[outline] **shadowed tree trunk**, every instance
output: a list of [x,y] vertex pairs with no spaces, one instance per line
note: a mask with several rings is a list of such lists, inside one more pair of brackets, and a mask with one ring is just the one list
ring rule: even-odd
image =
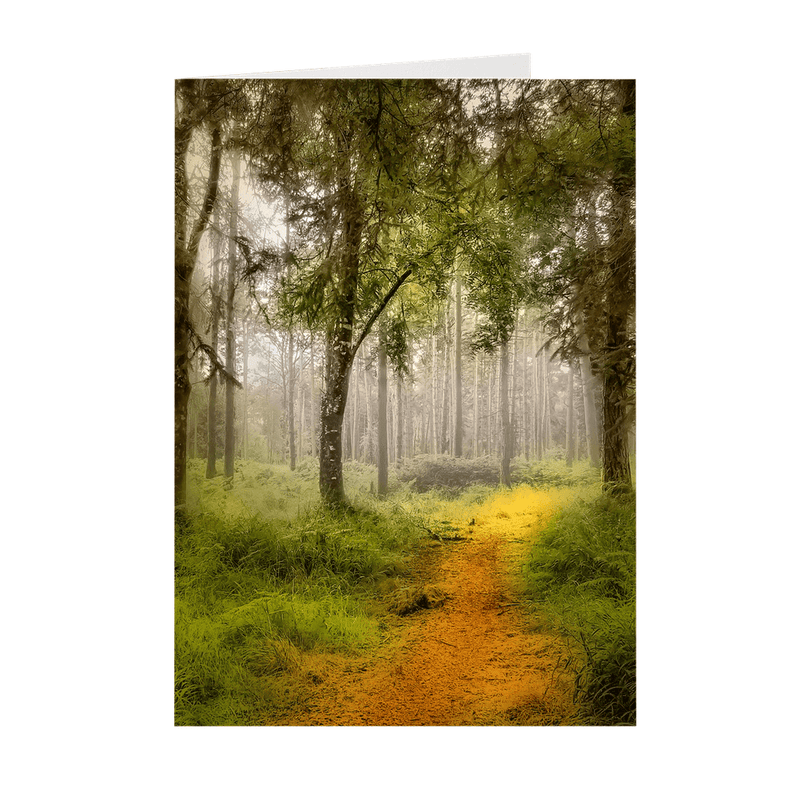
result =
[[192,119],[181,118],[176,122],[175,141],[176,202],[175,209],[175,426],[174,494],[176,508],[186,503],[186,459],[188,406],[191,390],[189,374],[191,322],[189,308],[191,280],[201,239],[206,228],[217,197],[221,148],[221,139],[218,129],[213,130],[211,140],[211,158],[205,194],[199,214],[191,230],[187,231],[189,206],[186,156],[196,122]]
[[[631,339],[628,332],[628,319],[632,302],[635,264],[635,236],[631,222],[631,207],[634,189],[633,171],[624,164],[611,179],[614,196],[612,214],[610,275],[606,291],[608,316],[603,361],[603,485],[612,491],[629,487],[632,481],[628,436],[630,425],[630,396],[633,374]],[[635,81],[629,80],[618,83],[619,101],[622,115],[632,118],[635,112]]]

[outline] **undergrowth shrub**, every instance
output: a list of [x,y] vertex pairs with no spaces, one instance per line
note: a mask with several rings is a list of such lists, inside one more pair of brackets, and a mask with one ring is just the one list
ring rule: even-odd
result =
[[449,494],[453,495],[466,487],[476,484],[486,484],[496,486],[499,481],[499,463],[496,457],[486,456],[474,459],[457,458],[445,455],[418,455],[411,459],[405,460],[398,471],[399,480],[410,485],[412,489],[418,492],[426,492],[433,489],[450,490]]
[[[423,455],[405,460],[397,472],[397,479],[417,492],[440,491],[444,497],[454,497],[468,487],[479,485],[496,488],[500,481],[500,463],[496,456],[483,456],[473,459],[457,458],[446,455]],[[522,458],[515,458],[511,465],[511,478],[513,484],[525,483],[537,488],[560,487],[582,487],[597,484],[599,479],[599,470],[590,466],[588,460],[577,462],[569,468],[563,459],[551,458],[541,461],[528,461]]]
[[617,497],[604,494],[591,500],[579,500],[556,516],[542,533],[533,548],[526,574],[530,594],[536,602],[540,602],[553,623],[578,649],[576,690],[589,720],[601,724],[635,724],[636,707],[635,524],[635,499],[633,495]]
[[597,483],[599,479],[599,469],[591,467],[589,460],[578,461],[569,468],[563,459],[549,458],[544,460],[528,462],[517,458],[512,465],[512,479],[516,482],[523,482],[535,487],[575,487],[590,486]]

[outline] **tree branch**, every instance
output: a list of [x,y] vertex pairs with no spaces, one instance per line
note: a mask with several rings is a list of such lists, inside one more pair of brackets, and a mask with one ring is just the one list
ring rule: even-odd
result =
[[195,343],[195,348],[190,359],[199,351],[204,353],[211,363],[211,371],[205,380],[207,382],[212,378],[214,374],[219,373],[224,381],[232,383],[239,388],[243,388],[242,383],[231,374],[219,360],[215,351],[212,347],[204,342],[191,325],[189,327],[189,336]]
[[218,190],[221,155],[221,139],[218,127],[213,129],[212,136],[212,148],[208,182],[205,197],[198,218],[195,222],[187,247],[190,262],[193,268],[201,238],[209,220],[216,198]]
[[405,281],[413,272],[413,268],[409,268],[400,276],[379,305],[372,314],[368,320],[361,334],[352,348],[352,353],[355,354],[370,331],[375,322],[388,304],[394,295]]

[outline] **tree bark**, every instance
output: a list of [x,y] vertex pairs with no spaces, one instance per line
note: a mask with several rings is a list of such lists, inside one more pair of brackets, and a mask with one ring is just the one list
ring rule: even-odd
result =
[[[632,383],[633,379],[632,344],[628,331],[628,316],[632,304],[635,264],[635,234],[630,222],[634,188],[633,174],[625,167],[618,169],[611,182],[614,195],[611,217],[611,240],[613,256],[610,263],[606,294],[607,312],[607,326],[603,357],[603,487],[613,492],[630,488],[632,481],[628,436],[630,426]],[[635,81],[619,81],[617,88],[621,113],[633,119],[635,111]]]
[[[229,247],[226,316],[226,369],[230,376],[235,374],[235,339],[234,306],[237,260],[236,239],[238,235],[238,204],[240,169],[240,161],[238,152],[232,150],[232,178],[229,232]],[[226,478],[233,478],[234,471],[235,437],[234,414],[234,385],[230,380],[226,380],[224,471]]]
[[479,356],[477,352],[474,355],[474,370],[473,393],[473,450],[472,457],[476,459],[479,455],[479,419],[480,409],[478,389],[479,363]]
[[388,447],[387,388],[387,358],[385,342],[380,340],[378,356],[378,496],[385,496],[388,491],[388,464],[389,460]]
[[189,311],[191,281],[201,238],[206,228],[217,197],[221,148],[221,138],[217,128],[212,133],[210,167],[202,208],[189,234],[188,230],[188,184],[186,172],[186,156],[195,124],[193,120],[180,119],[176,125],[175,146],[176,195],[175,220],[175,421],[174,495],[176,508],[186,504],[186,472],[187,418],[191,386],[189,375],[191,321]]
[[450,373],[449,342],[449,318],[448,309],[445,308],[443,316],[442,336],[443,338],[443,357],[442,368],[439,370],[442,375],[442,401],[441,424],[439,430],[439,452],[442,454],[447,454],[449,450],[449,440],[448,442],[450,407],[449,403],[450,395],[449,377]]
[[319,450],[319,440],[315,422],[317,418],[317,402],[316,391],[315,368],[315,357],[314,336],[312,332],[310,339],[310,411],[312,423],[312,431],[311,435],[312,441],[312,457],[317,458]]
[[[296,467],[295,410],[295,386],[296,382],[295,369],[294,336],[293,326],[290,322],[288,334],[288,377],[286,414],[289,452],[290,470],[294,471]],[[291,266],[289,207],[289,199],[288,194],[284,194],[285,219],[284,260],[287,281],[290,277]]]
[[403,393],[402,395],[403,384],[401,372],[398,370],[396,374],[396,405],[395,422],[396,434],[395,463],[399,466],[403,457],[403,425],[404,421],[403,410]]
[[594,399],[595,395],[594,389],[596,380],[592,371],[587,337],[584,332],[579,339],[579,343],[581,350],[580,362],[583,397],[585,426],[588,452],[590,463],[593,468],[600,468],[600,449],[598,431],[597,413]]
[[246,460],[248,457],[248,396],[249,392],[248,377],[249,332],[249,321],[246,317],[243,322],[243,377],[242,428],[242,458]]
[[[212,276],[210,289],[211,303],[211,349],[217,354],[219,333],[220,306],[219,287],[219,265],[221,257],[220,235],[221,225],[218,205],[214,208],[214,224]],[[214,369],[209,385],[209,394],[207,428],[207,454],[206,479],[216,477],[216,447],[217,429],[216,412],[217,390],[217,373]]]
[[572,365],[570,365],[567,377],[567,397],[566,420],[566,433],[565,456],[567,467],[572,467],[575,455],[575,436],[574,413],[574,378]]
[[360,202],[345,179],[341,188],[344,195],[343,210],[342,253],[336,266],[337,274],[336,310],[327,327],[326,340],[325,381],[321,400],[320,437],[320,492],[324,501],[331,505],[342,505],[345,501],[342,466],[342,423],[347,400],[349,378],[355,353],[353,342],[359,269],[359,252],[364,221]]
[[454,389],[455,417],[454,442],[453,453],[455,457],[462,457],[463,453],[463,396],[462,373],[462,319],[461,296],[461,285],[460,276],[457,275],[455,285],[455,342]]
[[500,375],[499,404],[501,420],[501,480],[504,485],[511,488],[511,481],[510,465],[512,454],[512,435],[509,408],[509,348],[507,339],[502,341],[500,349]]
[[289,453],[290,469],[293,472],[296,468],[296,448],[295,425],[295,368],[294,335],[293,331],[290,327],[288,334],[287,350],[288,348],[287,369],[288,373],[287,380],[287,406],[286,411]]
[[374,455],[372,421],[372,415],[371,394],[369,380],[369,371],[365,368],[363,371],[364,395],[365,421],[365,439],[364,458],[365,462],[371,464],[375,462]]

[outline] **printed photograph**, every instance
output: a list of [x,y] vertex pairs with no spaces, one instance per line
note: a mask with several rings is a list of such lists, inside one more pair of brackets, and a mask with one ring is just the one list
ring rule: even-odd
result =
[[636,214],[635,81],[626,79],[176,79],[175,83],[175,428],[174,432],[175,570],[175,726],[631,726],[636,724],[636,409],[635,324]]

